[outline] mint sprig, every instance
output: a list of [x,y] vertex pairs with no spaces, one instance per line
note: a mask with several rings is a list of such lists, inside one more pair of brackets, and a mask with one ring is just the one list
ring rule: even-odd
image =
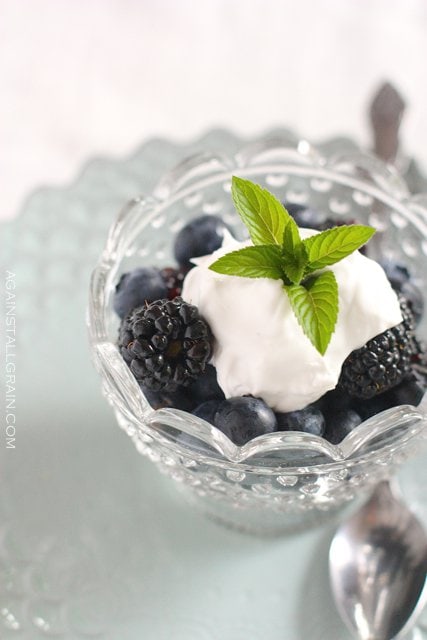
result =
[[338,288],[334,272],[325,269],[346,257],[365,244],[376,231],[372,227],[361,225],[344,225],[332,228],[305,239],[301,239],[298,226],[279,200],[266,190],[248,180],[233,176],[232,181],[232,197],[237,211],[248,229],[253,245],[226,254],[209,266],[211,270],[222,274],[253,278],[265,277],[283,281],[283,288],[289,299],[293,311],[303,331],[320,354],[324,356],[334,331],[338,316]]

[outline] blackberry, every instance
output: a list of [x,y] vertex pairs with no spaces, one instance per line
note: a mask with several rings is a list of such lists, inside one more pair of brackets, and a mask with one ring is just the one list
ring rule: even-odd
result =
[[182,269],[177,269],[170,267],[166,267],[161,270],[160,274],[164,282],[167,289],[167,297],[171,300],[178,296],[180,296],[182,292],[183,281],[188,270]]
[[121,354],[140,385],[153,391],[165,390],[171,392],[186,386],[204,372],[212,352],[212,334],[207,324],[199,315],[198,308],[176,296],[173,300],[161,299],[133,310],[123,320],[120,327],[118,344]]
[[412,370],[413,376],[420,386],[425,390],[427,389],[427,350],[425,344],[421,341],[415,337],[414,341],[415,347],[415,351],[412,357]]
[[406,300],[409,306],[414,317],[415,324],[418,325],[424,313],[424,300],[423,295],[421,291],[417,285],[411,280],[407,281],[409,282],[404,283],[401,289],[401,294]]
[[405,299],[400,295],[399,300],[403,318],[403,322],[370,339],[363,347],[352,352],[344,361],[337,387],[348,393],[351,397],[368,399],[384,392],[400,383],[411,370],[411,363],[417,348],[414,335],[414,320],[413,315]]

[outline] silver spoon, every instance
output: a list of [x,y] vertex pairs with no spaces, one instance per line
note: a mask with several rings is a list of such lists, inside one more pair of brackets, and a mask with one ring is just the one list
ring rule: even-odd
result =
[[[427,538],[423,528],[413,515],[399,499],[388,482],[381,482],[366,505],[339,528],[332,542],[329,559],[331,584],[337,607],[349,629],[363,640],[388,640],[409,630],[422,610],[427,598],[426,578],[427,562]],[[386,83],[379,88],[370,105],[370,121],[375,153],[386,162],[395,163],[399,148],[399,130],[406,104],[396,88]]]
[[374,151],[377,156],[387,163],[394,164],[398,155],[399,149],[399,131],[405,108],[405,104],[404,100],[396,88],[390,82],[386,82],[379,87],[370,104],[369,112],[373,141]]
[[398,171],[404,178],[410,192],[414,194],[424,192],[426,179],[424,173],[420,169],[416,160],[402,152],[399,133],[406,107],[405,100],[396,87],[388,81],[379,86],[372,98],[368,110],[373,151],[381,160],[396,167]]
[[329,567],[332,590],[338,610],[350,631],[362,640],[390,640],[407,632],[415,622],[427,599],[426,575],[427,569],[427,536],[423,527],[391,488],[389,483],[384,481],[378,485],[369,501],[349,519],[340,526],[334,537],[330,548]]

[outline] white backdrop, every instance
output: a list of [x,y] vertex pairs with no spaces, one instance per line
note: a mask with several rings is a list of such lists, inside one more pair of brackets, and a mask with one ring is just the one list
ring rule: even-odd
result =
[[397,84],[408,104],[403,130],[406,150],[427,165],[427,6],[426,0],[9,0],[0,0],[0,217],[14,216],[30,191],[41,184],[58,184],[71,180],[82,163],[93,154],[125,155],[150,136],[166,136],[186,140],[212,126],[228,126],[242,133],[254,134],[274,125],[291,126],[313,140],[329,134],[349,133],[363,143],[369,142],[366,108],[375,87],[386,78]]

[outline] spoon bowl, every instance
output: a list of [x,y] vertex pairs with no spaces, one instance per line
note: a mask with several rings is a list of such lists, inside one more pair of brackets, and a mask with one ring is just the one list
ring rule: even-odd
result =
[[332,591],[340,614],[350,631],[363,640],[390,640],[404,634],[414,623],[427,598],[426,578],[427,566],[427,535],[419,521],[398,497],[396,489],[385,481],[379,484],[366,504],[339,527],[330,546],[329,565]]

